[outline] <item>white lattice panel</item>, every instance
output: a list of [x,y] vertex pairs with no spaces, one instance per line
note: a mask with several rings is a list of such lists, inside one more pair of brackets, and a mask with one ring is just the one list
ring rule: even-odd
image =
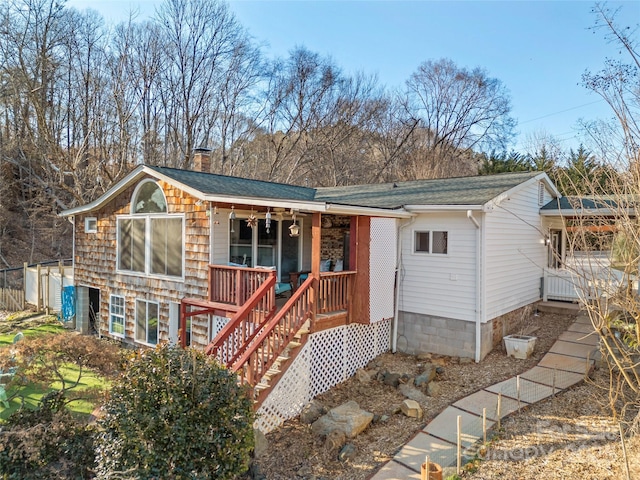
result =
[[394,294],[397,241],[397,235],[396,220],[391,218],[372,218],[370,229],[370,321],[375,322],[393,317],[394,312]]
[[372,359],[389,350],[391,331],[391,320],[386,320],[370,325],[353,324],[323,331],[310,335],[308,341],[258,411],[258,417],[254,426],[266,434],[278,427],[286,420],[299,414],[303,407],[318,395],[351,377],[357,369],[366,366]]

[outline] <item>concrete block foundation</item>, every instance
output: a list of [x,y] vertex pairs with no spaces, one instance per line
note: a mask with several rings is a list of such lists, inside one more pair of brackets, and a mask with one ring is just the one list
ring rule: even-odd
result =
[[[397,347],[398,351],[410,354],[427,353],[475,359],[475,322],[441,317],[417,313],[400,311],[398,318],[398,332]],[[504,336],[513,332],[517,325],[523,309],[519,309],[491,320],[481,325],[480,334],[480,359],[484,358],[495,346],[499,345]]]

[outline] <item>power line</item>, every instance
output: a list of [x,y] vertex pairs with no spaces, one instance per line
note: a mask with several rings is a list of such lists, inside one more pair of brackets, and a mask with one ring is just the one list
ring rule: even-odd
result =
[[551,113],[532,119],[521,122],[519,122],[519,126],[520,125],[532,122],[552,116],[567,112],[581,108],[599,103],[604,102],[604,99],[600,99],[595,101],[562,110]]

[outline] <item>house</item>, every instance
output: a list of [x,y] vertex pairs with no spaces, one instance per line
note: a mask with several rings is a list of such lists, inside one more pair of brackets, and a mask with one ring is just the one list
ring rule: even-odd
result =
[[206,350],[225,363],[255,388],[260,413],[259,428],[267,431],[298,412],[312,398],[352,375],[376,356],[390,349],[412,353],[426,351],[481,360],[511,329],[519,310],[541,299],[540,283],[548,260],[548,233],[539,209],[560,195],[546,174],[537,172],[327,188],[310,188],[210,174],[208,151],[198,150],[194,159],[195,171],[140,165],[94,202],[62,212],[74,222],[74,267],[78,329],[83,329],[91,315],[99,320],[101,333],[134,345],[152,346],[163,340]]

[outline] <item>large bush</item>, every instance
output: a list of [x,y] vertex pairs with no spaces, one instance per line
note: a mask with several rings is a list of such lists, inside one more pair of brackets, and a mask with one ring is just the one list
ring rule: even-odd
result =
[[96,443],[98,478],[177,479],[227,479],[246,471],[253,444],[253,412],[251,402],[244,389],[238,386],[236,376],[202,353],[164,345],[152,350],[141,352],[132,357],[123,374],[115,383],[105,407],[105,416],[99,423],[100,431]]
[[90,473],[94,465],[93,428],[72,416],[65,406],[66,399],[61,391],[54,391],[43,398],[39,407],[34,410],[24,408],[12,414],[7,421],[0,429],[0,474],[3,479],[25,480],[90,478]]

